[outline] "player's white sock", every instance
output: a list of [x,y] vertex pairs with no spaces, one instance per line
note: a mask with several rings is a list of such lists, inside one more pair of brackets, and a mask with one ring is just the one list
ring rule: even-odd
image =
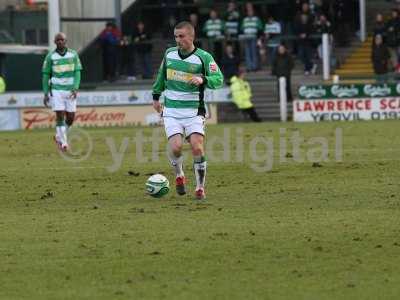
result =
[[56,131],[55,138],[57,143],[60,143],[61,142],[60,135],[60,131],[58,126],[56,126]]
[[171,152],[168,154],[170,162],[174,169],[176,177],[180,177],[184,176],[183,167],[183,156],[177,157]]
[[59,140],[62,144],[67,144],[66,129],[65,122],[63,121],[57,121],[56,128],[56,134]]
[[68,144],[67,139],[67,131],[66,126],[61,126],[61,133],[63,144]]
[[199,188],[204,188],[205,182],[206,172],[207,164],[205,156],[195,156],[194,159],[194,169],[196,180],[196,190],[201,189]]

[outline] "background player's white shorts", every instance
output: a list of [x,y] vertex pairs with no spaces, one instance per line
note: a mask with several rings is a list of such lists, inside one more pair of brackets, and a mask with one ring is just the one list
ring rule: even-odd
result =
[[193,133],[198,133],[204,136],[205,130],[205,118],[202,116],[194,116],[196,117],[182,119],[178,119],[170,117],[164,117],[164,125],[167,138],[169,138],[174,135],[179,134],[183,135],[185,137],[189,137]]
[[74,99],[68,98],[71,96],[71,92],[69,91],[52,90],[52,95],[50,98],[53,112],[54,111],[59,111],[76,112],[76,99]]

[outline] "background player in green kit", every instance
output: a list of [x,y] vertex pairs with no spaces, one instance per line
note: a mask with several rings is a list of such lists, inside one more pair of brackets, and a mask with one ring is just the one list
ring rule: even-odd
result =
[[77,53],[73,50],[66,47],[67,40],[65,33],[57,33],[55,39],[56,49],[48,54],[44,61],[42,69],[42,84],[44,95],[44,104],[47,108],[50,100],[52,106],[52,110],[56,112],[56,131],[55,140],[58,146],[62,151],[66,151],[68,148],[67,133],[69,128],[73,123],[76,110],[76,98],[80,83],[82,66]]
[[[191,146],[194,162],[194,168],[196,180],[196,186],[195,195],[197,199],[205,199],[204,185],[207,165],[204,150],[204,129],[205,113],[204,92],[205,88],[216,89],[223,86],[223,75],[211,55],[207,52],[194,46],[195,31],[192,25],[188,22],[181,22],[175,26],[174,34],[177,47],[167,49],[157,75],[153,88],[153,106],[157,112],[162,113],[166,133],[170,148],[169,158],[176,175],[176,189],[178,194],[182,195],[186,193],[185,185],[186,181],[183,170],[182,144],[185,136]],[[160,104],[159,99],[162,92],[164,92],[164,107]]]

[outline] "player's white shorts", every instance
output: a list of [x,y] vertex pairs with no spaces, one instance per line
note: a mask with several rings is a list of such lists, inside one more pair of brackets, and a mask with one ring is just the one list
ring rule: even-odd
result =
[[187,138],[194,133],[198,133],[204,136],[205,132],[205,118],[202,116],[194,116],[196,117],[182,119],[178,119],[171,117],[163,117],[165,130],[168,139],[174,135],[180,134]]
[[52,90],[50,98],[53,112],[54,111],[59,111],[76,112],[76,104],[77,100],[75,99],[70,99],[71,93],[72,92],[68,91]]

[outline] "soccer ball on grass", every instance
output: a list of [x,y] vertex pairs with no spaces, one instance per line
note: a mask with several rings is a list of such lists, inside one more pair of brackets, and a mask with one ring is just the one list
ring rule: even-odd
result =
[[149,195],[156,198],[160,198],[167,194],[169,191],[169,182],[167,178],[164,175],[160,174],[155,174],[151,176],[147,179],[146,186],[146,190]]

